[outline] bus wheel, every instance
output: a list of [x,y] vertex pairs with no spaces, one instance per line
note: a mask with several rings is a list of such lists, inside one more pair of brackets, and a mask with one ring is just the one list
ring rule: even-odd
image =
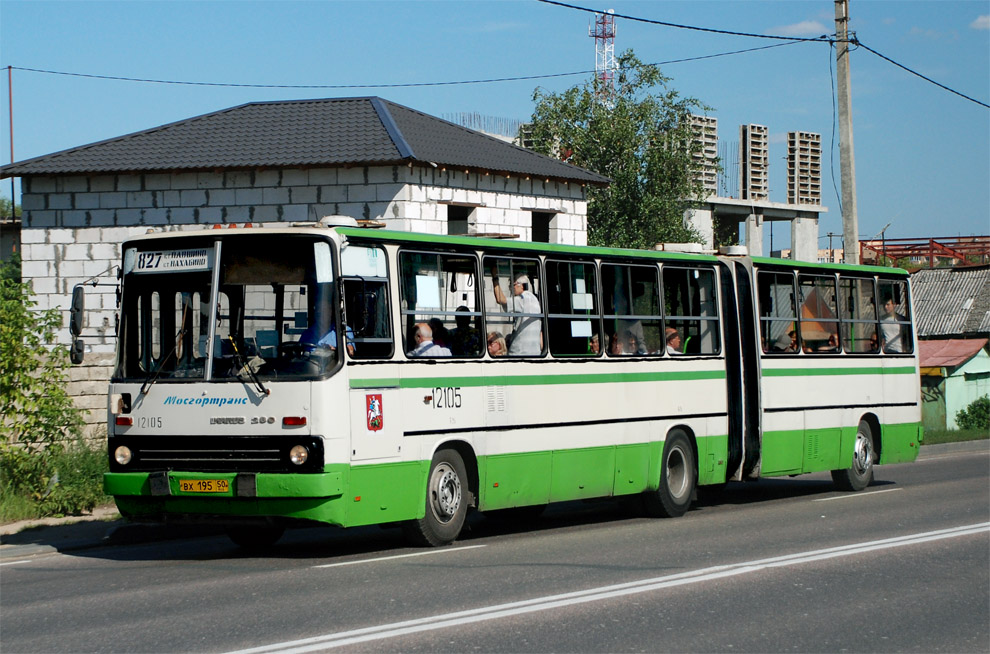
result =
[[264,550],[274,545],[281,537],[286,529],[282,526],[276,525],[240,525],[226,527],[226,535],[240,548],[251,551]]
[[466,517],[469,493],[465,485],[467,481],[466,469],[461,455],[452,449],[439,450],[434,456],[431,465],[425,501],[425,514],[423,518],[406,523],[405,530],[407,537],[416,544],[427,546],[438,546],[447,544],[455,540],[460,533]]
[[679,517],[686,513],[692,501],[696,485],[697,467],[693,448],[687,435],[680,431],[674,431],[666,439],[662,457],[659,490],[648,492],[644,495],[644,503],[647,514],[653,517]]
[[833,481],[838,489],[848,491],[858,491],[864,489],[873,482],[874,445],[874,438],[869,424],[865,421],[860,421],[858,428],[854,448],[852,464],[851,468],[840,470],[833,470],[831,473]]

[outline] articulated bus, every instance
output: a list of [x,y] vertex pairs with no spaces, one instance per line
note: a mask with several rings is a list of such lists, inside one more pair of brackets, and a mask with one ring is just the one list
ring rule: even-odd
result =
[[117,359],[109,390],[108,471],[104,485],[124,516],[140,521],[205,521],[223,524],[236,544],[269,546],[292,524],[400,525],[417,544],[440,546],[457,539],[469,510],[534,515],[551,502],[637,495],[648,515],[678,517],[688,510],[699,486],[830,470],[838,489],[860,491],[873,481],[874,465],[915,460],[921,443],[919,371],[907,273],[889,268],[814,264],[764,258],[553,245],[466,236],[441,236],[382,230],[325,221],[312,225],[147,234],[123,244]]

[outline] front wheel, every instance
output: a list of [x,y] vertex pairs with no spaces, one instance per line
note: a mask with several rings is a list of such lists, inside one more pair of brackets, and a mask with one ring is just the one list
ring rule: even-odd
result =
[[670,434],[665,443],[662,457],[660,483],[658,490],[645,493],[644,504],[647,514],[653,517],[680,517],[689,509],[695,491],[697,476],[697,466],[693,447],[687,435],[679,430]]
[[466,517],[469,494],[466,470],[462,457],[454,450],[447,449],[436,452],[431,463],[425,499],[425,514],[423,518],[406,523],[404,530],[408,538],[417,545],[438,546],[447,544],[455,540],[460,533]]
[[869,423],[861,421],[858,426],[851,467],[843,470],[833,470],[831,473],[834,483],[838,489],[848,491],[861,491],[873,482],[874,446],[874,438]]

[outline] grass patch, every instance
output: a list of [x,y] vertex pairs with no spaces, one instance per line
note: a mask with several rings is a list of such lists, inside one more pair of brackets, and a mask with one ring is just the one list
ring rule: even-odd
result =
[[990,438],[990,433],[986,430],[925,430],[923,444],[928,445],[961,442],[979,440],[984,440]]
[[112,503],[112,498],[103,492],[103,473],[109,470],[106,452],[102,445],[95,445],[77,441],[51,459],[43,473],[47,483],[40,485],[36,483],[25,483],[26,475],[21,467],[24,457],[3,457],[0,462],[0,522],[5,523],[38,518],[77,515],[91,511],[94,507]]

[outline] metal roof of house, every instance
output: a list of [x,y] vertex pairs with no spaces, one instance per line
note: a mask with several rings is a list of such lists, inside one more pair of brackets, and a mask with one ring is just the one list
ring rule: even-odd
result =
[[377,97],[250,103],[0,167],[0,178],[19,176],[154,172],[260,168],[414,164],[443,166],[596,184],[608,184],[606,177]]
[[920,337],[925,338],[970,335],[976,336],[990,334],[990,265],[970,268],[941,268],[920,270],[912,275],[912,283],[916,328]]
[[951,339],[924,341],[919,341],[919,351],[920,367],[927,368],[956,367],[965,363],[978,353],[987,343],[989,339]]

